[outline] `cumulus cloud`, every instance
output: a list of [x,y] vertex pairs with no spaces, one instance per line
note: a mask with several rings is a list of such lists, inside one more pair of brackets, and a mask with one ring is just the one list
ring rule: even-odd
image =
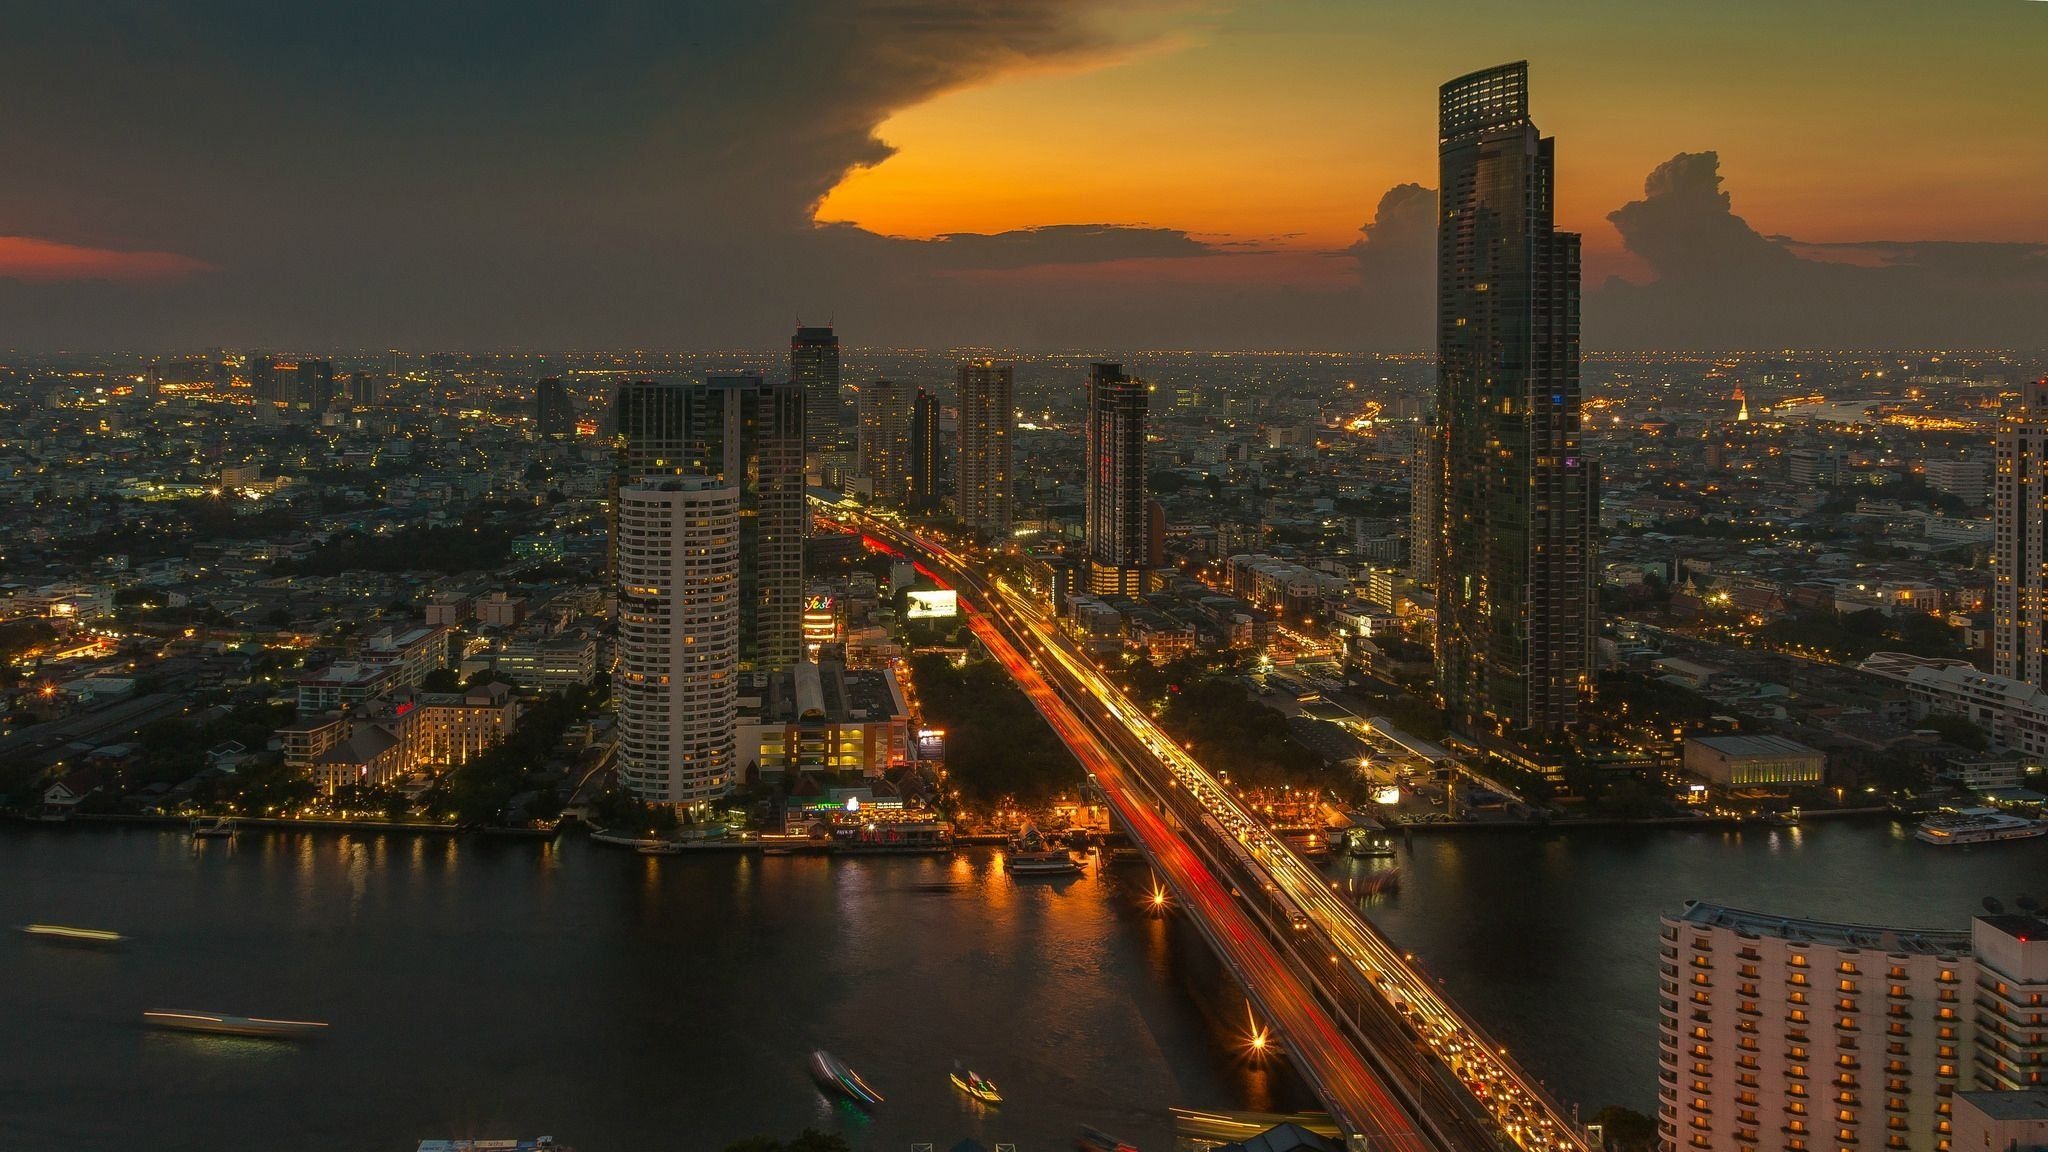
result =
[[1759,233],[1734,211],[1713,152],[1679,154],[1649,174],[1643,196],[1608,215],[1629,251],[1642,259],[1655,277],[1643,286],[1612,279],[1584,298],[1583,320],[1588,347],[1683,347],[1690,348],[2039,346],[2041,317],[2048,314],[2048,245],[2027,243],[1879,242],[1816,245]]

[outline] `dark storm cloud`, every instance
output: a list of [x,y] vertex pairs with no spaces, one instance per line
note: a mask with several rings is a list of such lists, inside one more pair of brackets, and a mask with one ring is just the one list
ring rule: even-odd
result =
[[914,243],[810,224],[810,209],[848,168],[887,156],[872,129],[894,110],[1011,67],[1080,63],[1133,48],[1103,32],[1080,0],[799,0],[685,5],[665,2],[315,5],[223,2],[171,5],[115,0],[90,6],[8,3],[0,56],[13,104],[0,127],[13,178],[0,185],[0,231],[100,248],[177,252],[216,270],[180,283],[126,291],[107,284],[0,285],[14,343],[112,342],[664,344],[773,342],[796,311],[832,312],[877,334],[916,325],[916,298],[877,296],[878,282],[906,291],[933,271],[1200,253],[1206,249],[1178,232],[1096,225]]
[[1644,261],[1655,278],[1644,286],[1613,280],[1587,295],[1584,313],[1587,346],[1721,348],[1790,347],[2039,347],[2043,340],[2042,317],[2048,316],[2048,244],[1884,242],[1818,245],[1761,235],[1733,211],[1731,196],[1722,189],[1716,153],[1680,153],[1650,174],[1643,196],[1609,215],[1628,249]]

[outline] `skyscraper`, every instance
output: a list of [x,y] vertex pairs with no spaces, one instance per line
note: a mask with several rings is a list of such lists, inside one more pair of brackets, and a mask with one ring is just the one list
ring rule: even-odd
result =
[[1441,452],[1440,556],[1436,564],[1438,689],[1453,725],[1468,733],[1554,735],[1573,723],[1592,684],[1590,574],[1592,485],[1579,451],[1579,237],[1554,228],[1554,140],[1539,135],[1528,116],[1526,63],[1514,63],[1454,79],[1440,89],[1437,450]]
[[941,501],[943,459],[939,444],[940,408],[937,397],[922,387],[917,387],[913,401],[910,428],[909,507],[918,511],[930,511],[937,508]]
[[652,476],[620,488],[617,527],[619,621],[618,678],[614,685],[620,732],[618,775],[624,786],[643,802],[699,808],[731,790],[734,781],[738,667],[741,491],[708,476]]
[[1144,575],[1149,551],[1146,470],[1147,389],[1145,383],[1126,375],[1118,363],[1093,364],[1087,386],[1085,535],[1089,589],[1094,594],[1134,596],[1144,592]]
[[616,401],[621,483],[661,474],[708,476],[738,487],[740,500],[739,659],[744,667],[778,671],[794,662],[799,651],[803,591],[803,543],[808,521],[803,470],[804,394],[794,383],[768,383],[757,373],[710,375],[702,382],[637,381],[621,384]]
[[910,495],[914,388],[904,382],[881,379],[862,386],[859,395],[858,475],[870,486],[872,500],[881,504],[900,507],[906,504]]
[[534,419],[535,437],[542,440],[570,438],[575,434],[576,409],[567,389],[559,378],[552,377],[539,380],[536,385]]
[[2023,387],[2019,407],[2004,413],[1996,438],[1994,487],[1993,610],[1993,672],[2048,689],[2043,666],[2044,631],[2048,625],[2048,527],[2048,378]]
[[829,457],[838,453],[842,419],[840,395],[840,357],[839,342],[833,327],[799,327],[792,337],[790,348],[790,378],[803,394],[808,417],[805,446],[805,467],[812,482],[823,483]]
[[1434,588],[1439,528],[1438,518],[1442,487],[1441,462],[1435,425],[1426,423],[1418,430],[1411,455],[1410,468],[1411,500],[1409,571],[1411,577],[1418,585]]
[[962,361],[958,371],[958,448],[955,507],[959,522],[983,537],[1008,538],[1012,529],[1012,477],[1015,424],[1013,370],[1010,364],[984,360]]

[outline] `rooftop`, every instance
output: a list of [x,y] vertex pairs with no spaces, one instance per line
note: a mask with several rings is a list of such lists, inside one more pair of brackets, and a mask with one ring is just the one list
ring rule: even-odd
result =
[[1743,934],[1845,949],[1870,949],[1884,952],[1930,955],[1966,955],[1970,953],[1970,934],[1966,931],[1909,929],[1775,916],[1692,900],[1675,919],[1691,926],[1723,928]]
[[1796,755],[1820,755],[1816,750],[1788,739],[1773,735],[1739,735],[1728,736],[1694,737],[1691,742],[1732,757]]

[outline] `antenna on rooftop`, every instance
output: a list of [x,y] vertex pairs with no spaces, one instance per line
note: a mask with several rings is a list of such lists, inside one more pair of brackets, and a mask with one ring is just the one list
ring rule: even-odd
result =
[[1996,897],[1987,896],[1982,899],[1982,905],[1986,912],[1992,915],[2002,915],[2004,911],[2004,906]]
[[2014,900],[2016,905],[2021,911],[2030,915],[2037,914],[2041,909],[2041,901],[2030,895],[2021,895]]

